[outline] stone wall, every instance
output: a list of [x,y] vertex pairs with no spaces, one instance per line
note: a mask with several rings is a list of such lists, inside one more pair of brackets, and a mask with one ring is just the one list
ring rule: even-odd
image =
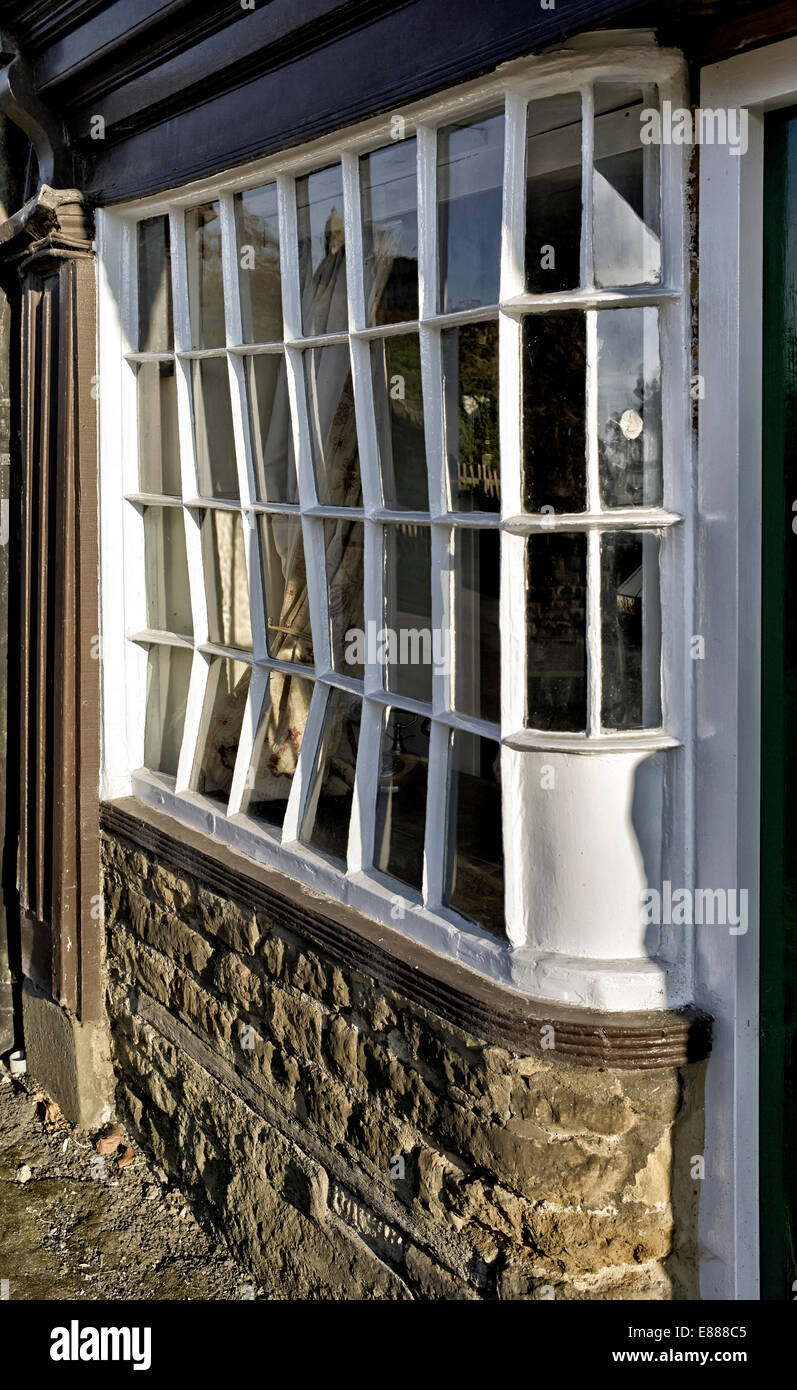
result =
[[702,1063],[678,1069],[617,1070],[567,1064],[550,1055],[519,1056],[469,1036],[427,1010],[319,953],[266,915],[220,895],[116,836],[107,836],[104,849],[110,1014],[119,1106],[161,1166],[174,1176],[275,1298],[662,1299],[696,1297],[696,1189],[690,1159],[702,1151]]

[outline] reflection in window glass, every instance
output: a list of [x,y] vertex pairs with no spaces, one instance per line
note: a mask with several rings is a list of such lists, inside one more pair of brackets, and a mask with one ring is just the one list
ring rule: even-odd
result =
[[658,329],[658,311],[650,306],[626,310],[598,312],[598,431],[601,502],[607,507],[634,505],[658,505],[661,501],[661,372]]
[[345,865],[347,858],[347,849],[361,717],[361,699],[344,691],[334,688],[329,695],[311,790],[301,827],[300,840]]
[[255,741],[250,784],[245,794],[242,809],[254,818],[277,829],[281,829],[300,753],[312,695],[312,681],[276,670],[270,670],[265,705]]
[[261,560],[269,655],[280,660],[313,664],[313,644],[301,521],[298,516],[274,514],[258,516]]
[[204,739],[197,779],[197,791],[219,803],[226,809],[230,793],[252,669],[247,663],[219,657],[211,659],[203,722]]
[[221,226],[219,202],[211,202],[186,211],[186,228],[189,296],[192,346],[196,348],[224,347],[225,341],[225,324],[222,267]]
[[353,388],[348,345],[342,344],[308,350],[304,355],[307,408],[318,499],[321,504],[341,506],[360,506],[362,498]]
[[531,536],[527,542],[527,726],[541,730],[584,731],[586,727],[586,535],[553,532]]
[[450,736],[447,829],[447,869],[444,903],[494,934],[504,935],[504,878],[500,767],[500,748],[499,743],[461,731],[452,731]]
[[619,84],[597,84],[595,88],[595,141],[593,177],[594,259],[596,285],[603,286],[656,283],[660,280],[661,263],[659,196],[659,145],[642,143],[643,111],[658,108],[656,88],[639,89]]
[[208,615],[209,640],[220,645],[247,650],[252,649],[252,637],[242,515],[238,512],[210,509],[201,514],[201,544]]
[[428,511],[428,495],[419,337],[417,333],[394,335],[371,343],[372,374],[383,500],[386,507]]
[[384,711],[376,811],[373,866],[421,893],[423,884],[424,845],[430,730],[430,720],[392,707]]
[[582,154],[581,97],[577,92],[534,100],[528,106],[526,217],[526,287],[531,293],[552,293],[577,288],[581,280],[580,265],[582,192],[581,160]]
[[178,432],[176,386],[173,362],[143,362],[136,367],[138,410],[140,488],[144,492],[177,496],[181,495],[181,473]]
[[148,769],[171,776],[176,776],[182,741],[193,655],[191,651],[177,647],[153,645],[148,649],[144,763]]
[[489,322],[468,324],[444,330],[442,334],[442,357],[445,439],[451,509],[458,511],[500,511],[500,468],[498,394],[498,323]]
[[355,679],[363,679],[364,608],[363,587],[364,557],[364,523],[343,518],[324,521],[324,533],[330,628],[331,660],[332,668]]
[[416,141],[413,137],[364,156],[359,160],[363,217],[363,247],[367,322],[371,325],[417,320],[418,314],[418,242],[417,219]]
[[603,535],[601,541],[602,713],[602,726],[610,730],[660,726],[661,721],[660,682],[661,621],[658,559],[659,539],[655,533],[620,533]]
[[339,164],[298,179],[296,184],[302,323],[304,335],[311,336],[346,330],[348,325],[342,172]]
[[243,342],[258,343],[282,340],[283,331],[277,188],[276,182],[239,193],[234,198]]
[[297,478],[284,353],[261,353],[246,357],[245,364],[250,431],[258,500],[284,504],[296,504],[298,500]]
[[200,492],[203,496],[233,500],[239,498],[239,488],[233,431],[228,368],[226,357],[193,360],[192,373],[196,452]]
[[499,112],[467,124],[447,126],[438,133],[438,223],[441,312],[451,312],[498,302],[499,293],[504,147],[504,116]]
[[586,503],[586,322],[584,313],[529,314],[523,321],[522,356],[523,378],[522,453],[523,466],[524,508],[539,514],[545,506],[557,512],[575,512],[584,510]]
[[500,535],[498,531],[456,527],[454,531],[454,662],[453,705],[457,712],[500,723],[500,636],[499,615]]
[[165,215],[139,221],[137,228],[138,250],[138,351],[170,351],[173,345],[171,263],[169,218]]
[[193,633],[185,534],[185,524],[182,507],[146,507],[143,511],[147,608],[147,624],[149,628],[189,636]]
[[386,633],[381,656],[385,669],[385,687],[391,692],[428,702],[432,699],[432,679],[435,660],[441,663],[444,656],[440,649],[441,634],[437,633],[437,650],[432,629],[431,606],[431,540],[428,526],[400,523],[384,525],[384,604]]

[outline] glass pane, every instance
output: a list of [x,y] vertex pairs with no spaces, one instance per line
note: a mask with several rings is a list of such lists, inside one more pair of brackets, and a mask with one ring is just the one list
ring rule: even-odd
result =
[[557,513],[583,511],[586,505],[586,318],[580,313],[529,314],[523,322],[523,419],[522,423],[524,502],[526,510],[537,513],[548,507]]
[[446,448],[451,508],[458,511],[500,511],[500,463],[498,397],[498,323],[469,324],[445,330],[442,335],[443,386]]
[[193,396],[197,460],[200,494],[204,496],[235,500],[239,498],[239,489],[232,419],[228,367],[226,358],[196,359],[192,364]]
[[173,647],[152,645],[148,651],[144,763],[148,769],[176,777],[183,732],[193,656],[192,651]]
[[277,189],[276,182],[263,187],[236,194],[234,199],[243,341],[250,344],[282,340],[283,332]]
[[287,515],[260,515],[258,521],[266,618],[268,651],[273,658],[307,664],[313,663],[313,644],[301,523],[299,517]]
[[356,679],[364,679],[364,609],[363,586],[364,558],[364,522],[337,519],[324,521],[324,532],[328,593],[332,668]]
[[385,507],[427,511],[428,495],[419,337],[417,333],[392,336],[372,342],[371,355],[374,397],[383,499]]
[[175,372],[173,362],[146,362],[136,367],[137,383],[139,442],[139,470],[141,491],[159,494],[181,496],[181,473],[179,447]]
[[342,173],[340,164],[296,180],[296,190],[299,248],[299,261],[303,332],[308,336],[347,330],[348,324]]
[[265,708],[256,737],[250,782],[242,804],[244,810],[254,818],[276,828],[281,829],[303,739],[313,688],[311,680],[272,670],[269,677]]
[[658,311],[653,308],[598,312],[598,429],[601,502],[606,508],[633,505],[658,505],[661,501],[661,370],[659,346]]
[[443,128],[438,135],[438,214],[440,301],[441,312],[450,312],[498,302],[499,294],[504,146],[504,116],[498,111],[471,123]]
[[460,731],[450,734],[447,829],[447,869],[444,903],[494,934],[504,935],[504,884],[500,762],[500,747],[497,742]]
[[298,502],[298,489],[284,353],[265,353],[245,358],[245,363],[250,431],[258,500],[285,504]]
[[224,347],[225,333],[220,207],[217,201],[187,210],[186,216],[187,260],[192,346],[196,348]]
[[457,712],[500,723],[500,636],[499,615],[500,537],[498,530],[480,530],[458,527],[453,530],[455,612],[453,705]]
[[610,730],[661,726],[660,675],[661,624],[659,576],[659,537],[654,533],[622,532],[601,537],[602,712],[602,726]]
[[209,641],[223,645],[248,650],[252,648],[252,639],[243,526],[241,513],[224,510],[207,510],[201,516],[201,543],[208,614]]
[[189,636],[193,635],[193,628],[189,586],[184,517],[182,509],[174,507],[147,507],[143,510],[147,607],[147,623],[149,628]]
[[197,780],[197,791],[218,802],[226,809],[229,799],[252,668],[246,663],[224,658],[213,658],[210,663],[203,725],[204,731],[204,742]]
[[418,314],[418,242],[417,225],[416,140],[412,137],[362,157],[360,163],[361,190],[363,217],[363,244],[367,322],[371,325],[417,320]]
[[418,715],[391,708],[384,712],[375,824],[374,866],[418,891],[422,892],[428,767],[429,759],[430,721]]
[[138,251],[138,351],[170,351],[173,347],[171,264],[169,219],[166,215],[139,221],[137,231]]
[[384,639],[378,645],[377,656],[385,665],[385,687],[394,693],[429,702],[432,697],[433,663],[443,664],[444,654],[441,649],[442,633],[432,633],[431,604],[431,541],[429,527],[400,523],[384,526]]
[[340,506],[360,506],[362,495],[351,368],[348,345],[340,344],[304,352],[307,407],[317,491],[319,503]]
[[578,92],[531,101],[528,108],[526,218],[526,287],[531,293],[550,293],[577,288],[581,281],[580,260],[582,199],[581,147],[582,143],[581,98]]
[[350,693],[336,689],[330,691],[315,768],[313,784],[300,834],[301,841],[345,864],[347,857],[347,848],[361,716],[361,700]]
[[584,731],[586,727],[586,535],[552,533],[532,536],[527,543],[527,726],[541,730]]
[[641,137],[646,121],[645,113],[659,110],[656,87],[641,89],[619,84],[597,84],[595,88],[595,141],[593,181],[594,259],[596,285],[602,286],[658,283],[661,272],[659,193],[659,148],[657,144],[643,144]]

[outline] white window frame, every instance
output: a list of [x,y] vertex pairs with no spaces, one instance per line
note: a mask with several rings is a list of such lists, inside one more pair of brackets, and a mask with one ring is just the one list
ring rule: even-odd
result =
[[[596,80],[658,85],[660,99],[686,104],[683,57],[634,34],[584,37],[556,53],[505,65],[497,74],[402,109],[407,134],[418,136],[419,319],[432,522],[472,524],[472,513],[455,517],[445,511],[443,419],[436,389],[441,328],[498,316],[502,512],[502,775],[508,942],[501,941],[442,905],[444,736],[446,725],[496,737],[496,726],[446,712],[435,689],[423,902],[367,869],[375,808],[358,759],[347,871],[340,871],[296,838],[313,758],[299,759],[281,844],[268,830],[221,813],[211,801],[188,789],[203,706],[208,652],[195,654],[177,783],[143,770],[146,619],[142,617],[143,529],[128,501],[139,489],[131,326],[136,322],[135,223],[143,217],[170,214],[181,466],[184,499],[198,496],[188,377],[191,359],[183,210],[217,197],[221,201],[228,354],[241,507],[253,506],[238,297],[235,291],[233,193],[277,179],[280,194],[280,230],[286,351],[300,492],[311,468],[299,354],[318,340],[301,337],[293,178],[340,159],[343,167],[353,377],[363,484],[368,514],[368,486],[378,470],[370,398],[369,340],[383,331],[367,329],[358,250],[361,237],[357,192],[359,155],[389,143],[390,115],[236,170],[98,213],[103,689],[103,799],[130,795],[470,967],[527,993],[607,1009],[660,1007],[687,1002],[692,992],[692,943],[664,928],[653,960],[639,931],[639,884],[630,882],[616,949],[612,949],[616,904],[584,901],[568,909],[577,943],[580,917],[603,916],[607,935],[599,953],[536,941],[523,827],[529,824],[522,769],[529,755],[561,759],[571,768],[591,763],[610,784],[610,805],[626,808],[626,783],[641,759],[668,753],[679,760],[669,799],[678,883],[691,884],[692,742],[691,684],[685,637],[691,627],[693,500],[688,395],[686,153],[681,146],[661,146],[662,270],[660,284],[609,291],[590,288],[550,295],[529,295],[523,289],[526,103],[549,95],[580,90],[586,115]],[[595,380],[597,308],[658,305],[662,362],[663,505],[602,513],[597,502],[597,450],[588,450],[588,514],[554,519],[554,528],[586,530],[593,597],[587,623],[589,718],[586,734],[542,734],[524,729],[525,536],[551,527],[551,518],[521,516],[521,337],[523,312],[568,307],[588,311],[588,383]],[[499,305],[445,316],[437,314],[436,129],[503,103],[506,111],[503,229]],[[596,715],[601,680],[596,577],[599,531],[646,527],[661,530],[662,728],[654,730],[602,733]],[[252,678],[232,794],[234,810],[255,736],[266,674]],[[310,751],[321,726],[324,682],[345,686],[320,643],[306,744]],[[395,703],[377,692],[374,671],[367,671],[361,745],[377,759],[380,705]],[[196,630],[205,605],[197,537],[186,531],[196,644],[208,635]],[[366,616],[381,622],[381,569],[372,543],[366,552]],[[619,858],[601,853],[606,880],[622,880],[630,849],[625,824],[614,826]],[[311,610],[325,613],[324,574],[306,545]],[[591,123],[583,121],[584,218],[588,232],[591,215]],[[263,598],[246,548],[254,631]],[[444,619],[444,586],[435,584],[433,551],[433,626]],[[575,820],[572,851],[575,866],[590,829]],[[316,507],[302,522],[305,530],[336,509]],[[589,255],[582,263],[583,285],[593,282]],[[395,917],[398,898],[405,898],[403,920]]]

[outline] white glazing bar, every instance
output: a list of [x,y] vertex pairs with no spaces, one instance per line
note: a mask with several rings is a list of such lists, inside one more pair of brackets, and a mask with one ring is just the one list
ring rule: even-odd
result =
[[314,667],[318,675],[329,676],[333,675],[330,633],[325,527],[321,518],[302,515],[302,534],[311,616],[311,624],[313,639]]
[[500,285],[500,301],[510,300],[525,291],[525,211],[526,189],[526,137],[527,97],[511,90],[506,96],[503,207]]
[[[178,793],[189,789],[194,785],[195,768],[206,737],[214,693],[209,687],[212,661],[196,650],[193,656],[182,741],[176,777],[175,789]],[[218,662],[213,671],[213,681],[217,685],[220,669]]]
[[377,648],[376,635],[384,626],[384,540],[382,523],[366,519],[364,526],[364,610],[366,641],[366,653],[364,686],[366,695],[380,693],[384,690],[384,668],[377,658]]
[[[177,356],[175,362],[181,481],[184,499],[196,498],[199,491],[192,410],[191,364]],[[175,350],[178,355],[190,345],[190,319],[187,262],[184,217],[180,211],[170,213],[170,233]],[[207,640],[209,631],[199,520],[197,514],[184,508],[187,556],[194,639],[197,643]]]
[[252,668],[244,715],[241,728],[234,772],[230,792],[227,814],[232,816],[240,812],[251,785],[252,767],[257,730],[264,710],[268,676],[267,670]]
[[355,153],[343,153],[341,160],[344,206],[344,229],[348,302],[348,319],[350,331],[364,330],[366,326],[365,288],[363,264],[363,244],[360,193],[359,158]]
[[[599,735],[601,727],[601,651],[600,532],[591,529],[587,535],[587,565],[586,645],[587,651],[587,731],[590,736]],[[590,514],[596,514],[601,510],[599,475],[598,424],[598,334],[597,311],[591,310],[586,313],[586,486],[587,509]]]
[[[379,453],[374,404],[370,340],[351,337],[349,339],[359,459],[365,513],[374,512],[381,504]],[[364,330],[366,323],[361,206],[360,196],[359,159],[355,154],[344,154],[342,158],[348,309],[349,327],[353,330]]]
[[419,316],[422,321],[438,313],[439,304],[439,273],[437,249],[437,131],[422,125],[417,128],[418,230],[419,299]]
[[283,822],[282,844],[298,844],[301,831],[320,789],[316,784],[316,773],[318,766],[326,711],[331,694],[331,688],[315,683],[299,756],[293,779]]
[[593,208],[594,118],[594,94],[591,84],[582,88],[582,212],[581,235],[581,289],[592,289],[594,285]]
[[434,721],[431,727],[430,735],[426,811],[425,843],[423,867],[423,901],[426,907],[436,911],[442,903],[447,865],[447,828],[449,729],[444,725]]
[[[443,653],[447,659],[442,664],[436,662],[433,668],[432,691],[433,714],[438,715],[451,708],[453,703],[453,665],[457,659],[457,644],[452,609],[452,590],[453,560],[452,549],[453,533],[446,526],[432,525],[431,530],[431,607],[433,650]],[[435,642],[435,634],[441,634]]]
[[373,860],[377,785],[381,760],[381,749],[384,708],[373,700],[363,699],[353,799],[349,831],[347,856],[349,874],[370,870]]

